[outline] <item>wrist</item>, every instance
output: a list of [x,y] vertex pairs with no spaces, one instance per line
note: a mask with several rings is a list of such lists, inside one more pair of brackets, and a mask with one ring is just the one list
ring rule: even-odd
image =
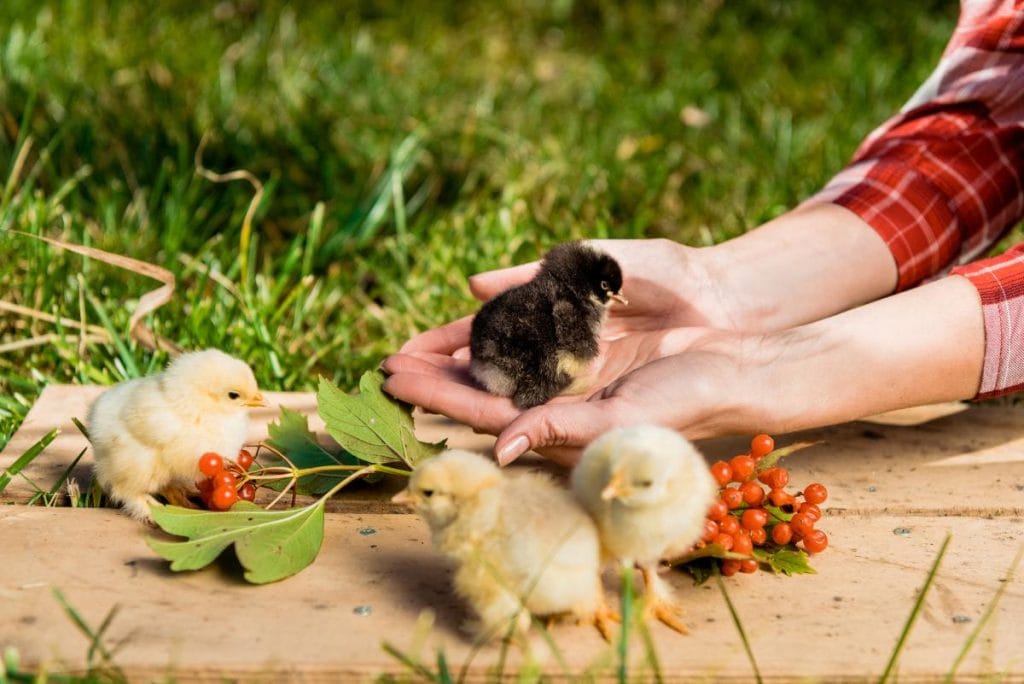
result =
[[977,391],[984,357],[984,327],[980,302],[975,288],[963,278],[950,277],[808,325],[764,335],[755,355],[752,395],[755,405],[747,409],[754,420],[763,420],[765,429],[785,432],[843,422],[906,407],[974,397]]
[[732,322],[730,329],[753,332],[771,332],[818,320],[890,294],[896,286],[897,270],[891,252],[875,231],[857,215],[844,208],[830,204],[819,204],[796,209],[739,237],[702,250],[701,261],[710,280],[716,284],[724,315]]

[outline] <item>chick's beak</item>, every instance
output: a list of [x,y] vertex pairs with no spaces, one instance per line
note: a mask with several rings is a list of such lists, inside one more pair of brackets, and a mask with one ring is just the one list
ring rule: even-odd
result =
[[392,503],[407,505],[410,505],[414,502],[410,493],[407,489],[403,489],[392,497],[391,500]]
[[251,407],[266,407],[269,405],[261,393],[257,393],[254,397],[244,403],[244,406]]
[[621,471],[616,471],[613,476],[601,493],[602,500],[610,500],[620,497],[626,493],[626,486],[623,475]]
[[625,306],[629,303],[627,298],[619,292],[614,293],[610,294],[610,298],[615,301]]

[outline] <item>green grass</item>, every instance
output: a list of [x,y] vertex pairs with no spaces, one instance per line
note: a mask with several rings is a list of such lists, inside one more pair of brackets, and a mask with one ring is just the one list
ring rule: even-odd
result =
[[[6,442],[46,382],[108,383],[150,371],[167,361],[127,337],[130,310],[153,281],[10,232],[41,234],[132,256],[170,269],[179,279],[174,299],[147,319],[154,331],[186,348],[217,346],[248,359],[265,387],[277,390],[312,389],[319,373],[346,387],[414,332],[472,310],[464,277],[477,271],[527,260],[554,242],[580,236],[666,236],[696,245],[721,241],[780,213],[814,191],[850,157],[860,139],[895,110],[930,72],[956,19],[956,2],[749,0],[629,3],[555,1],[514,3],[346,3],[336,7],[272,2],[158,3],[5,0],[0,6],[0,244],[0,300],[109,330],[112,342],[85,341],[70,327],[0,311],[0,346],[39,337],[37,345],[0,354],[0,446]],[[203,163],[214,172],[246,168],[265,184],[243,270],[238,247],[252,188],[246,183],[217,184],[195,174],[194,154],[203,135],[210,136]],[[689,104],[711,117],[704,128],[685,126],[679,114]]]

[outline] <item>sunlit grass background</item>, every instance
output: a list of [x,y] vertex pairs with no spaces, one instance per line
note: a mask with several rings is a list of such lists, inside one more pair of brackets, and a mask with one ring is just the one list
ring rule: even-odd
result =
[[[251,361],[263,386],[276,390],[310,389],[320,373],[346,386],[414,332],[471,311],[466,275],[534,258],[545,247],[568,238],[665,236],[699,246],[742,233],[799,202],[843,166],[861,138],[902,104],[933,68],[956,20],[957,2],[754,0],[618,3],[599,1],[293,3],[270,2],[158,3],[3,0],[0,14],[0,301],[108,328],[118,343],[82,343],[76,330],[0,310],[0,345],[51,336],[35,345],[0,354],[0,447],[8,440],[45,383],[108,383],[147,372],[167,361],[126,336],[131,308],[154,281],[10,232],[16,230],[98,247],[161,265],[179,278],[175,299],[147,319],[156,332],[186,348],[217,346]],[[253,225],[248,278],[239,267],[240,229],[253,189],[246,183],[216,184],[196,174],[193,156],[203,134],[209,136],[204,163],[213,170],[248,169],[267,185]]]

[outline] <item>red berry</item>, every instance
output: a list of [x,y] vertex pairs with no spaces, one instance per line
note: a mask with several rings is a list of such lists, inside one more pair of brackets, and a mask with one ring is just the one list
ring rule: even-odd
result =
[[753,549],[753,543],[749,535],[741,531],[733,535],[733,542],[732,551],[740,554],[749,555]]
[[774,441],[772,437],[766,434],[758,434],[751,441],[750,455],[755,459],[759,459],[774,450]]
[[822,514],[818,505],[806,501],[799,506],[799,513],[808,516],[812,521],[816,522],[821,519]]
[[817,483],[813,483],[806,486],[803,493],[805,501],[814,504],[820,504],[827,500],[828,493],[826,488],[824,485]]
[[718,524],[720,532],[731,535],[735,535],[740,529],[740,522],[735,516],[728,516]]
[[722,521],[728,514],[729,509],[725,502],[718,498],[716,501],[712,503],[708,511],[707,516],[710,519],[714,521]]
[[754,471],[755,464],[754,459],[750,456],[745,454],[733,457],[729,463],[732,470],[732,479],[738,482],[742,482],[752,475]]
[[776,544],[783,545],[787,544],[791,541],[793,534],[791,526],[788,523],[782,522],[773,526],[771,530],[771,535],[772,539]]
[[234,488],[237,482],[234,474],[228,471],[224,470],[218,473],[211,478],[211,481],[214,489],[221,486]]
[[724,501],[728,508],[731,510],[738,508],[743,504],[743,494],[738,488],[732,487],[723,490],[720,496],[721,500]]
[[748,508],[743,513],[741,517],[741,526],[748,530],[752,530],[762,528],[768,523],[768,514],[765,510],[757,508]]
[[711,465],[711,473],[712,475],[720,486],[724,486],[732,480],[733,475],[731,466],[727,463],[723,461],[718,461]]
[[778,507],[795,504],[795,498],[790,494],[779,488],[774,488],[769,491],[768,497],[769,501],[775,506]]
[[717,544],[727,551],[731,550],[734,542],[734,539],[732,535],[724,533],[719,533],[714,539],[712,543]]
[[821,530],[813,530],[803,537],[802,543],[805,549],[810,553],[819,553],[825,550],[828,545],[828,536]]
[[789,472],[785,469],[777,466],[768,469],[759,476],[759,479],[773,489],[782,489],[789,483]]
[[740,561],[740,571],[744,573],[755,573],[758,569],[758,560],[751,558]]
[[750,530],[749,532],[751,539],[755,546],[762,546],[767,540],[768,534],[765,528],[761,527]]
[[238,493],[233,486],[228,487],[222,486],[217,486],[214,490],[210,500],[210,507],[216,510],[225,511],[231,508],[238,499]]
[[199,458],[198,465],[200,472],[208,477],[212,477],[224,469],[224,460],[219,454],[212,452],[206,452]]
[[719,533],[719,525],[714,521],[706,519],[704,523],[704,530],[700,541],[711,542]]
[[243,471],[247,471],[253,463],[254,459],[252,455],[248,450],[241,449],[236,459],[236,463]]
[[810,532],[814,530],[814,521],[804,514],[798,513],[791,518],[790,525],[794,534],[805,538]]
[[197,481],[196,484],[198,490],[201,495],[208,495],[212,493],[213,487],[213,483],[211,479],[207,478],[204,478]]
[[241,486],[238,491],[238,497],[243,500],[250,501],[254,501],[256,494],[256,486],[251,482],[247,482]]
[[721,567],[721,574],[724,576],[729,577],[733,576],[739,572],[741,568],[741,561],[730,559],[722,560]]
[[754,481],[748,481],[741,484],[739,488],[743,496],[743,501],[752,507],[758,507],[763,503],[764,497],[764,491],[760,485]]

